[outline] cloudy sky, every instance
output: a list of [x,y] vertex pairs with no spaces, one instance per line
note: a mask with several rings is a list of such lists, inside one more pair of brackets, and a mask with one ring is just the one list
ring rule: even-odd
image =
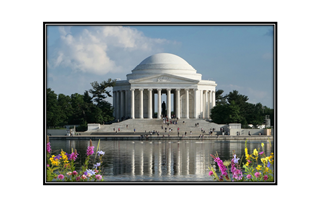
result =
[[[124,26],[47,26],[47,87],[52,89],[57,94],[61,93],[68,95],[75,93],[83,94],[85,90],[91,89],[90,83],[94,81],[100,82],[109,78],[125,80],[126,74],[130,73],[138,64],[151,55],[162,52],[175,54],[183,58],[201,74],[203,80],[214,80],[218,84],[217,89],[222,89],[226,94],[235,89],[241,94],[248,96],[251,103],[260,103],[273,109],[273,26],[262,26],[199,26]],[[112,97],[107,100],[112,103]]]

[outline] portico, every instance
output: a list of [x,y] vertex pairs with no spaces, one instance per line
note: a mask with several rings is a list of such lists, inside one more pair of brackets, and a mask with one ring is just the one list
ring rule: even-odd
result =
[[[178,118],[209,119],[211,108],[215,106],[215,89],[217,84],[213,81],[201,80],[201,74],[196,73],[196,70],[183,59],[176,55],[165,53],[160,53],[147,58],[138,65],[131,73],[127,75],[127,80],[121,81],[117,81],[113,89],[113,96],[114,116],[118,119],[126,118],[137,119],[144,119],[161,118],[162,104],[164,101],[166,104],[166,112],[164,115],[169,118],[173,115]],[[166,100],[162,99],[164,93],[166,96]],[[157,111],[157,117],[153,116]]]

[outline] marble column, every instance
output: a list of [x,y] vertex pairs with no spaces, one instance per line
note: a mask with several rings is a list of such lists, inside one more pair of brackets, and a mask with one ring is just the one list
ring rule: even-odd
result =
[[115,116],[116,111],[115,113],[115,107],[116,97],[115,96],[116,92],[114,90],[113,93],[113,114],[114,118]]
[[207,101],[207,95],[206,97],[207,91],[208,90],[203,90],[204,94],[203,92],[203,119],[207,118],[206,117],[207,109],[206,105]]
[[117,119],[120,119],[120,91],[117,91]]
[[171,89],[167,89],[167,113],[168,119],[171,119]]
[[144,118],[143,115],[143,90],[145,89],[139,89],[140,93],[140,118],[143,119]]
[[200,92],[200,108],[199,106],[200,110],[200,118],[203,118],[203,91],[202,90],[198,91]]
[[125,101],[124,108],[124,116],[125,118],[128,117],[128,90],[123,91],[125,92],[125,96],[124,101]]
[[176,97],[177,109],[177,113],[176,114],[178,119],[180,119],[180,113],[181,115],[180,110],[180,89],[176,89]]
[[136,89],[130,89],[131,91],[131,119],[135,119],[134,103],[134,98],[135,100],[134,94],[134,90]]
[[189,89],[185,89],[186,95],[186,119],[189,119]]
[[194,91],[194,118],[197,119],[198,118],[197,115],[197,98],[196,100],[197,94],[197,90],[199,90],[195,88]]
[[158,116],[157,114],[159,120],[160,118],[161,120],[161,89],[157,89],[158,93]]
[[124,92],[122,89],[120,92],[121,96],[120,97],[120,119],[122,119],[124,115]]
[[216,106],[215,95],[215,91],[212,91],[212,96],[213,94],[212,102],[214,108]]
[[149,94],[148,101],[148,118],[151,119],[152,119],[152,89],[148,89]]
[[209,96],[208,98],[210,91],[206,91],[206,117],[208,120],[209,116]]

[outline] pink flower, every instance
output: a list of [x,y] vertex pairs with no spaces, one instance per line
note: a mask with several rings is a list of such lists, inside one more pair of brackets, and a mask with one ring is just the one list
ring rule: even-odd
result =
[[64,177],[64,175],[60,174],[57,176],[59,177],[57,178],[62,180]]
[[92,155],[94,152],[94,146],[88,146],[87,153],[86,152],[87,156],[88,156]]
[[68,172],[66,173],[68,176],[72,175],[72,172]]
[[211,170],[209,173],[209,176],[213,175],[213,172]]
[[100,172],[98,170],[94,170],[95,174],[96,173]]
[[52,152],[51,151],[51,149],[50,142],[47,143],[47,148],[46,148],[48,153]]
[[225,166],[223,165],[223,161],[218,157],[217,156],[214,160],[217,164],[219,167],[221,171],[221,174],[227,176],[228,175],[226,171],[227,170]]
[[72,175],[77,175],[78,174],[75,170],[74,172],[73,170]]
[[75,161],[77,157],[78,154],[74,152],[70,154],[70,160],[74,160]]
[[79,181],[81,179],[78,175],[76,178],[76,181]]
[[49,167],[49,164],[47,164],[47,167]]
[[81,177],[82,179],[86,179],[87,178],[86,175],[82,175]]
[[102,176],[99,174],[94,177],[98,180],[102,179]]
[[258,154],[261,155],[264,153],[264,152],[263,151]]
[[266,181],[268,178],[268,176],[266,175],[262,178]]
[[260,174],[259,172],[256,172],[255,175],[257,178],[261,175]]
[[253,178],[252,177],[251,174],[248,174],[247,177],[249,179]]

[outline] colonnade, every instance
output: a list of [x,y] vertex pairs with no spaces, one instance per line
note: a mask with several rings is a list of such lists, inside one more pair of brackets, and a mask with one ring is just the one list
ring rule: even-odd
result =
[[[190,119],[190,114],[192,118],[201,118],[206,119],[210,117],[210,111],[213,106],[215,106],[215,95],[213,90],[200,90],[195,88],[175,89],[171,88],[163,89],[141,88],[130,88],[131,93],[127,90],[117,90],[113,91],[113,96],[114,116],[118,119],[125,118],[129,117],[133,119],[137,118],[142,119],[146,118],[151,119],[153,118],[154,100],[154,94],[158,94],[158,111],[157,118],[160,119],[161,117],[162,105],[162,94],[167,94],[166,106],[167,114],[166,112],[167,117],[171,117],[171,110],[172,112],[171,104],[173,101],[174,105],[174,110],[178,119],[183,118]],[[144,92],[147,91],[147,105],[148,106],[144,107]],[[193,106],[193,114],[188,113],[190,112],[190,104],[194,105]],[[144,117],[144,110],[147,110],[147,117]],[[139,99],[135,101],[135,95],[139,95]],[[171,99],[171,93],[175,94],[174,95],[174,100]],[[136,116],[135,110],[140,111],[137,113],[138,117],[134,117]],[[182,96],[184,96],[184,104],[181,100]],[[182,116],[182,112],[184,112],[183,117]],[[192,98],[188,97],[192,95]]]

